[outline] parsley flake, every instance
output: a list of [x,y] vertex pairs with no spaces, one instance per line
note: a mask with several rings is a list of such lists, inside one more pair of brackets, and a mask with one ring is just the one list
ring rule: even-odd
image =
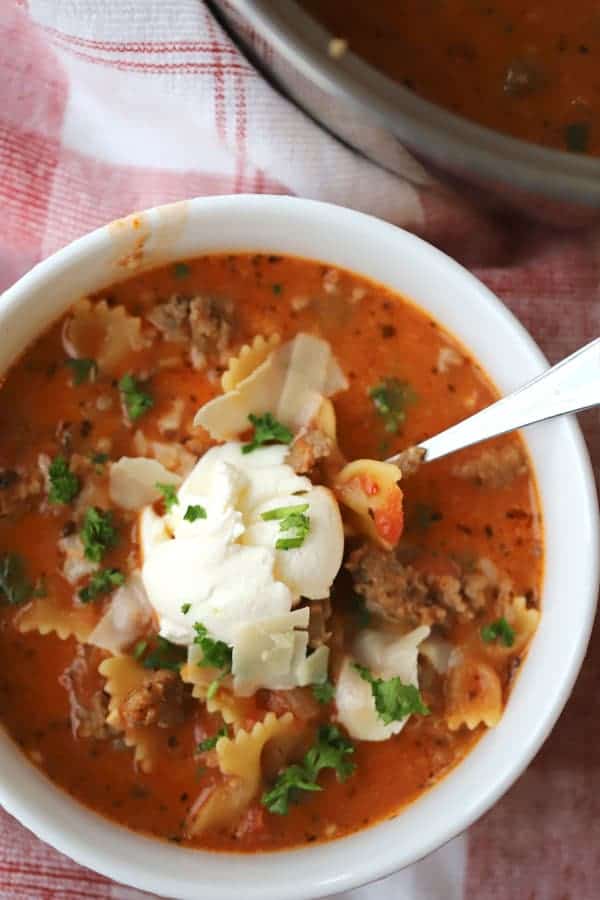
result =
[[279,520],[281,533],[289,532],[287,536],[282,537],[277,540],[275,546],[279,550],[286,550],[298,548],[303,544],[310,530],[310,519],[306,512],[310,505],[306,503],[293,506],[281,507],[262,513],[261,518],[265,521]]
[[88,381],[94,382],[98,369],[96,361],[90,358],[73,358],[67,360],[66,363],[72,370],[72,378],[74,386],[78,386]]
[[227,673],[231,670],[232,658],[232,648],[222,641],[213,639],[208,635],[208,631],[203,624],[196,622],[193,627],[196,633],[193,643],[199,645],[202,651],[203,659],[197,664],[203,667],[211,667],[223,670]]
[[207,519],[207,514],[205,508],[198,504],[193,505],[188,506],[184,516],[184,520],[191,522],[193,522],[199,519]]
[[117,544],[119,539],[118,531],[113,523],[112,512],[104,511],[96,507],[91,507],[86,510],[83,526],[80,535],[84,548],[85,557],[94,562],[100,562],[106,552]]
[[504,617],[502,617],[487,625],[482,627],[480,632],[482,640],[488,644],[499,639],[501,640],[505,647],[509,647],[513,646],[515,638],[515,632]]
[[148,642],[145,640],[139,640],[135,645],[133,649],[133,656],[136,660],[140,660],[143,656],[148,646]]
[[347,757],[354,752],[354,746],[335,725],[322,725],[318,732],[317,742],[306,754],[302,763],[289,766],[281,772],[272,789],[263,794],[261,802],[270,812],[280,815],[288,814],[290,804],[298,801],[300,791],[313,792],[323,790],[317,781],[320,771],[328,768],[335,771],[338,781],[343,782],[353,773],[355,766]]
[[64,456],[58,454],[50,464],[48,471],[50,486],[48,497],[49,502],[53,504],[68,504],[76,497],[81,488],[81,483],[79,478],[70,470],[68,462]]
[[579,121],[568,124],[564,130],[564,138],[567,151],[574,153],[587,153],[589,146],[591,131],[590,123],[587,121]]
[[[156,642],[152,648],[143,659],[142,664],[144,668],[156,671],[163,669],[178,671],[184,662],[185,648],[173,644],[159,634],[156,638]],[[145,646],[137,659],[139,659],[143,656],[147,649]]]
[[219,689],[221,681],[224,676],[224,674],[217,678],[213,679],[209,685],[207,691],[207,699],[213,699],[216,695]]
[[370,684],[375,703],[375,707],[380,718],[386,725],[396,721],[400,721],[413,714],[428,715],[431,710],[424,704],[418,688],[411,684],[404,684],[398,676],[386,680],[374,678],[368,668],[355,663],[354,667],[362,678]]
[[355,593],[353,599],[355,604],[353,611],[356,617],[356,623],[359,629],[368,627],[371,621],[371,614],[367,606],[365,598],[362,595]]
[[37,581],[31,596],[37,598],[48,597],[48,592],[47,583],[45,577],[43,576]]
[[227,729],[224,725],[214,736],[206,738],[197,745],[197,752],[202,753],[214,749],[218,741],[222,737],[227,737]]
[[127,374],[120,379],[118,384],[128,416],[131,421],[135,421],[143,415],[153,407],[154,401],[151,395],[142,389],[139,382],[131,374]]
[[175,485],[166,483],[162,483],[156,482],[155,487],[163,494],[163,500],[166,511],[169,512],[174,506],[179,504],[179,502]]
[[27,576],[24,562],[21,556],[15,553],[0,554],[0,602],[10,605],[20,605],[29,600],[34,595],[34,588]]
[[94,573],[86,586],[79,591],[79,598],[84,603],[88,603],[107,593],[111,592],[114,588],[123,584],[125,580],[124,576],[117,568],[108,568]]
[[293,438],[292,432],[285,426],[276,420],[271,413],[266,413],[260,417],[250,413],[248,417],[250,422],[254,427],[254,435],[251,442],[242,446],[242,453],[246,454],[270,442],[274,442],[290,444]]
[[178,279],[182,279],[188,277],[191,271],[190,267],[187,263],[183,262],[176,262],[172,268],[173,276]]
[[332,702],[335,694],[335,686],[328,680],[321,683],[316,683],[312,685],[312,691],[315,698],[319,703],[324,705]]
[[184,615],[188,613],[190,611],[191,607],[191,603],[183,603],[181,607],[181,611]]
[[418,502],[415,507],[412,522],[410,524],[421,530],[428,530],[434,523],[442,520],[442,514],[431,506],[429,504]]
[[396,378],[386,378],[369,390],[369,395],[377,412],[383,418],[385,430],[390,433],[397,433],[400,427],[404,423],[406,416],[406,408],[416,402],[417,397],[411,386],[406,382],[401,381]]

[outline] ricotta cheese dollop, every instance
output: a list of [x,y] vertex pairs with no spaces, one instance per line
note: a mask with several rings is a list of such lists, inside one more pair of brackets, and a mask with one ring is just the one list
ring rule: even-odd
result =
[[[285,460],[289,447],[278,444],[243,453],[241,442],[231,442],[209,449],[175,492],[177,501],[161,516],[149,505],[140,513],[140,538],[143,582],[150,602],[159,619],[161,635],[176,644],[193,645],[196,623],[202,623],[212,637],[233,647],[233,671],[236,693],[248,694],[260,687],[285,688],[326,678],[327,653],[308,654],[308,617],[304,610],[291,614],[301,598],[316,599],[327,597],[342,560],[344,537],[340,511],[332,492],[295,473]],[[290,508],[301,508],[310,523],[301,543],[289,549],[275,548],[282,535],[282,517],[263,518],[263,513]]]

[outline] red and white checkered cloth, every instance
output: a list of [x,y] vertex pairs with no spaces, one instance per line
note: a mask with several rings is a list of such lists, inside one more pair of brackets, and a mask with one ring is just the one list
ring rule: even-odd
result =
[[[419,233],[468,265],[507,303],[554,362],[600,333],[600,232],[564,233],[516,220],[497,220],[442,190],[406,156],[405,180],[382,171],[344,148],[270,88],[230,42],[199,0],[23,0],[0,0],[0,291],[7,287],[37,261],[86,231],[133,210],[192,196],[238,192],[290,193],[332,201],[373,213]],[[600,671],[600,635],[596,632],[573,698],[543,750],[507,796],[463,837],[400,875],[350,894],[356,900],[402,897],[406,900],[595,900],[600,896],[600,724],[596,708]],[[133,898],[142,896],[79,867],[34,838],[6,814],[0,813],[0,898]],[[600,470],[600,415],[597,410],[582,417],[597,476]]]

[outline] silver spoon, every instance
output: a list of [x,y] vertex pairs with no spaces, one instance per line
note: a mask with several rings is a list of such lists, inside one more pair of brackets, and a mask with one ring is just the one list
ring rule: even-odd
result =
[[597,338],[519,389],[468,418],[423,442],[416,447],[390,457],[386,461],[394,464],[409,463],[407,469],[415,469],[420,463],[429,462],[487,439],[545,420],[569,413],[575,413],[600,404],[600,338]]

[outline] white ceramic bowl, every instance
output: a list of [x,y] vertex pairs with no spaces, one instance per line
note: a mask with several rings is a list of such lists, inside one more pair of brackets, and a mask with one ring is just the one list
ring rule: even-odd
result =
[[[30,764],[6,735],[0,732],[0,803],[36,834],[77,861],[119,881],[169,897],[218,900],[243,896],[245,900],[296,900],[331,894],[381,877],[414,862],[465,829],[500,797],[521,773],[545,739],[568,698],[585,653],[595,609],[598,581],[598,509],[589,460],[577,423],[567,418],[527,430],[526,438],[536,469],[546,527],[546,569],[541,623],[500,725],[487,733],[462,765],[397,817],[337,842],[266,855],[229,855],[192,851],[138,835],[95,815],[63,793]],[[36,267],[0,298],[0,372],[80,295],[99,289],[144,268],[213,251],[266,251],[303,256],[355,270],[412,298],[460,338],[505,393],[538,374],[548,364],[534,342],[510,313],[481,283],[450,259],[412,235],[380,221],[346,209],[288,197],[234,196],[194,200],[152,210],[108,225],[66,247]]]

